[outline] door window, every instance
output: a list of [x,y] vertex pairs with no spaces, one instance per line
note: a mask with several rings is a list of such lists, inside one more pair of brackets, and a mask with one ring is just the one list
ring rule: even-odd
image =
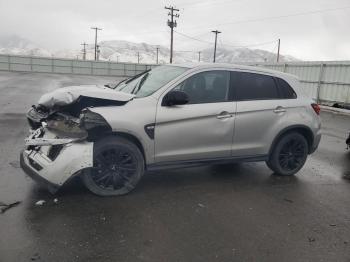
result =
[[281,95],[284,99],[293,99],[297,98],[297,96],[295,92],[289,84],[284,80],[280,78],[276,78],[279,88]]
[[174,90],[180,90],[184,92],[188,95],[189,99],[189,104],[210,103],[223,102],[228,101],[229,93],[230,72],[226,71],[208,71],[206,72],[199,73],[190,77],[177,86]]
[[231,79],[234,92],[234,96],[236,101],[253,100],[261,100],[278,99],[280,98],[274,78],[271,76],[260,74],[244,72],[231,72]]

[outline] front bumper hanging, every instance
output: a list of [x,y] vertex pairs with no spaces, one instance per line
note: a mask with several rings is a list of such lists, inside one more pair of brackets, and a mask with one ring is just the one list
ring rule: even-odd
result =
[[20,164],[25,173],[32,178],[42,184],[45,184],[52,193],[56,192],[67,180],[80,171],[93,166],[93,142],[80,141],[76,139],[62,138],[56,138],[55,134],[44,128],[39,129],[34,132],[25,140],[26,144],[26,149],[21,152],[20,159]]

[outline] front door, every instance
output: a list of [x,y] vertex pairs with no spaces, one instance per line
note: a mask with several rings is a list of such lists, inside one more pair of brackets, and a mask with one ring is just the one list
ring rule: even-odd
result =
[[186,92],[189,97],[189,103],[185,105],[175,106],[162,106],[160,100],[158,103],[155,132],[155,162],[181,161],[218,158],[223,157],[230,157],[234,126],[235,106],[235,102],[230,101],[229,97],[230,75],[229,71],[206,71],[191,76],[174,88]]

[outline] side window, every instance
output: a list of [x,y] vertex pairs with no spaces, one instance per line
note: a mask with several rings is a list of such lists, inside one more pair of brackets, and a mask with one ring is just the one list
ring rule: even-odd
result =
[[234,96],[237,101],[252,100],[261,100],[278,99],[280,98],[274,78],[271,76],[260,74],[244,72],[231,72],[231,79],[233,87],[234,92]]
[[297,98],[297,96],[295,92],[292,88],[285,80],[278,78],[276,78],[278,85],[279,90],[281,94],[282,98],[287,99],[293,99]]
[[228,71],[208,71],[206,72],[199,73],[190,77],[176,87],[175,86],[175,90],[180,90],[185,92],[189,97],[189,104],[209,103],[222,102],[228,101],[229,90],[230,74]]

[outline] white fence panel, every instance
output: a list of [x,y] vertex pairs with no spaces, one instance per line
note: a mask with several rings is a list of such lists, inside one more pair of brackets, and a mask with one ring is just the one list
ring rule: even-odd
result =
[[91,61],[77,60],[42,57],[23,56],[5,55],[0,55],[0,70],[46,73],[71,74],[96,75],[97,76],[116,76],[129,77],[140,73],[156,65],[155,65],[124,63],[120,63],[101,61]]
[[306,94],[315,99],[319,102],[328,104],[339,103],[350,103],[350,62],[346,61],[336,62],[332,61],[330,62],[301,62],[275,63],[259,63],[254,65],[265,67],[271,69],[293,74],[299,77],[302,86]]
[[[334,102],[350,103],[350,61],[334,62],[299,62],[277,63],[249,63],[255,65],[296,75],[301,80],[301,84],[304,89],[305,93],[322,103],[336,103]],[[42,73],[77,74],[103,76],[116,76],[129,77],[140,73],[157,65],[121,63],[98,61],[93,61],[75,60],[46,57],[19,56],[9,55],[0,55],[0,70],[11,71],[37,72]]]

